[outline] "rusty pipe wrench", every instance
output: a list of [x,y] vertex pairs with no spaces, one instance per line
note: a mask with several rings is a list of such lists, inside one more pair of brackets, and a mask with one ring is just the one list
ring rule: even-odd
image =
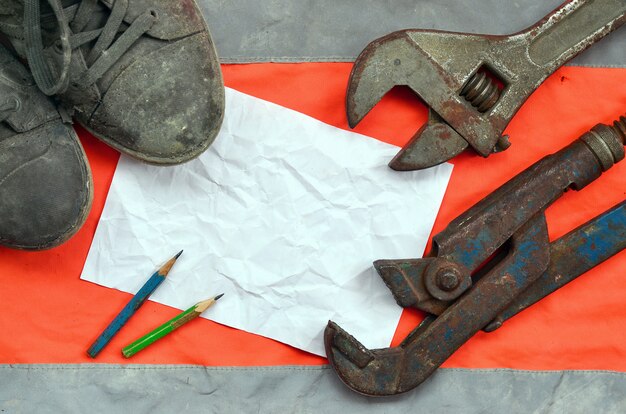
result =
[[430,167],[449,160],[470,146],[483,157],[509,147],[508,138],[502,136],[503,131],[517,111],[535,89],[560,66],[624,23],[626,19],[626,0],[571,0],[528,29],[512,35],[479,35],[427,30],[403,30],[392,33],[370,43],[358,57],[351,72],[346,99],[346,106],[349,125],[354,128],[390,89],[398,85],[408,85],[429,107],[429,119],[389,164],[394,170],[414,170]]
[[626,142],[626,116],[612,126],[600,124],[560,151],[539,161],[512,179],[451,222],[446,229],[433,237],[433,247],[429,258],[400,260],[378,260],[373,264],[400,306],[417,308],[430,314],[398,347],[369,350],[330,320],[325,331],[325,346],[329,361],[343,382],[355,391],[372,396],[383,396],[405,392],[419,385],[475,333],[484,328],[495,329],[506,319],[602,261],[625,248],[626,212],[623,203],[553,243],[549,242],[544,211],[568,189],[580,190],[624,157],[624,146]]

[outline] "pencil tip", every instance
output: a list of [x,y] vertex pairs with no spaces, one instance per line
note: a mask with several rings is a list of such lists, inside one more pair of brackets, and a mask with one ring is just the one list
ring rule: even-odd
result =
[[172,258],[167,261],[157,272],[157,273],[163,277],[167,276],[169,272],[171,269],[183,252],[183,250],[182,250]]
[[219,300],[223,295],[224,297],[224,293],[223,293],[219,295],[218,295],[214,298],[214,302],[215,301]]

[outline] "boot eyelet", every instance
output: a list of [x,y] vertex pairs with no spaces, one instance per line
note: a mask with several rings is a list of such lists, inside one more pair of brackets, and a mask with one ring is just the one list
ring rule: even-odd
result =
[[14,111],[16,112],[20,110],[22,106],[21,100],[17,97],[16,96],[13,96],[9,97],[8,101],[13,103],[14,105]]

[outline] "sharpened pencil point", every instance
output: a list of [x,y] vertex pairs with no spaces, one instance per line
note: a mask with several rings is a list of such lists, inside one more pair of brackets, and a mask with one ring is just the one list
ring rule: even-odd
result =
[[219,295],[217,295],[214,299],[215,301],[219,300],[223,295],[224,297],[224,293],[223,293]]
[[169,272],[173,266],[174,264],[183,252],[183,250],[180,251],[180,252],[169,260],[157,271],[161,276],[166,277]]

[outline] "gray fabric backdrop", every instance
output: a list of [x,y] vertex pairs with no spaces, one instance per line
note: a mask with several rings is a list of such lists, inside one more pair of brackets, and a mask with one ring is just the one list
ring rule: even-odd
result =
[[[353,61],[369,42],[392,31],[408,28],[435,29],[473,33],[510,34],[530,26],[560,5],[565,0],[329,0],[197,0],[200,5],[209,24],[222,62],[238,63],[267,61],[282,62],[305,61]],[[626,67],[626,28],[622,27],[573,60],[570,64],[588,66]]]
[[277,413],[420,413],[524,413],[626,413],[626,374],[602,371],[564,371],[536,372],[530,371],[441,369],[417,389],[400,396],[381,398],[365,397],[348,390],[328,367],[275,367],[219,368],[188,366],[170,366],[89,364],[85,365],[0,365],[0,411],[11,413]]
[[[183,366],[120,366],[103,365],[0,365],[0,410],[4,412],[44,413],[123,412],[217,412],[302,413],[364,412],[380,413],[427,412],[584,413],[626,413],[626,374],[599,371],[538,372],[503,370],[441,370],[413,392],[395,398],[373,399],[360,396],[348,390],[328,367],[211,368]],[[220,55],[224,62],[352,61],[371,40],[397,29],[418,28],[499,34],[511,33],[527,27],[561,4],[562,0],[250,0],[198,0],[209,23]],[[622,28],[575,59],[571,64],[589,66],[626,67],[626,29]]]

